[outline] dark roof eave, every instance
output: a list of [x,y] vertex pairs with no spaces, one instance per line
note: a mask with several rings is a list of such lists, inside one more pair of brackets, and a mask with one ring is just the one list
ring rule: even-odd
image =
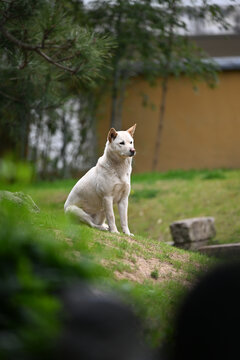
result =
[[[203,60],[203,61],[211,63],[215,63],[218,67],[220,71],[235,71],[240,70],[240,56],[236,56],[232,57],[214,57],[207,59]],[[139,61],[139,62],[128,63],[127,69],[126,66],[126,62],[121,70],[126,71],[126,68],[131,78],[132,77],[142,74],[146,71],[143,70],[147,70],[147,65],[145,68],[144,64]],[[155,67],[155,71],[160,73],[157,62],[156,61]],[[153,70],[154,66],[152,64],[151,69]],[[183,73],[184,71],[184,63],[183,65]]]
[[231,57],[213,57],[212,60],[219,66],[220,70],[224,71],[239,70],[240,70],[240,56],[233,56]]

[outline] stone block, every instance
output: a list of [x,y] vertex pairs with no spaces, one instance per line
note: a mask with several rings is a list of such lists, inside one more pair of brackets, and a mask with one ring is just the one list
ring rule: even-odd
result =
[[209,256],[213,256],[218,258],[222,258],[228,260],[228,259],[233,260],[239,260],[240,258],[240,243],[232,243],[230,244],[224,244],[216,245],[204,246],[199,248],[198,251],[204,254]]
[[194,218],[186,219],[174,222],[170,225],[170,229],[173,240],[176,246],[181,245],[179,246],[189,243],[206,241],[214,237],[216,233],[214,222],[214,217],[200,217],[198,218]]

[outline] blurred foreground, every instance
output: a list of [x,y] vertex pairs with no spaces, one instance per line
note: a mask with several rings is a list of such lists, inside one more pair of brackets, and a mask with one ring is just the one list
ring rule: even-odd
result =
[[[217,262],[202,255],[175,249],[158,240],[168,240],[168,225],[172,218],[209,213],[217,218],[218,239],[237,241],[239,236],[238,222],[233,219],[239,215],[239,203],[237,190],[239,186],[239,171],[172,172],[163,174],[134,175],[133,180],[133,189],[130,199],[130,220],[137,235],[134,240],[122,235],[117,235],[97,231],[88,227],[70,223],[63,213],[63,204],[75,181],[71,180],[33,183],[33,171],[25,165],[10,163],[1,166],[1,189],[9,191],[21,191],[31,196],[41,211],[32,213],[22,204],[17,205],[2,199],[0,203],[0,265],[1,269],[0,344],[0,354],[3,359],[25,359],[52,358],[57,355],[61,360],[70,355],[74,359],[151,359],[153,355],[148,347],[158,349],[164,344],[171,344],[174,338],[175,315],[183,296],[201,274]],[[171,355],[166,345],[166,357]]]

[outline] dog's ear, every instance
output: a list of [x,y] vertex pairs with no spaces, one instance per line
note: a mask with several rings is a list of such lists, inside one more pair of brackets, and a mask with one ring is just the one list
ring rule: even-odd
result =
[[126,131],[130,133],[129,134],[133,137],[136,127],[136,124],[135,124]]
[[108,134],[108,141],[111,142],[116,138],[118,134],[114,128],[111,128]]

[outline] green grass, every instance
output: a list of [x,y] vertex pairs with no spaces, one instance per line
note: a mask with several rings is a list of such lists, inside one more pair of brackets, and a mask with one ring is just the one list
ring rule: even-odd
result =
[[64,249],[67,257],[71,258],[73,262],[81,262],[83,258],[100,266],[99,271],[101,282],[96,285],[110,288],[117,292],[123,299],[133,307],[136,313],[142,320],[147,341],[153,346],[157,346],[172,336],[174,315],[181,298],[197,276],[213,265],[215,261],[199,254],[186,252],[157,241],[138,236],[132,239],[124,235],[118,235],[96,230],[83,225],[72,224],[59,210],[54,211],[51,203],[49,208],[34,216],[33,221],[35,227],[39,227],[42,236],[52,234],[59,242],[67,245]]
[[[217,235],[212,242],[219,243],[240,242],[240,170],[220,170],[206,171],[173,171],[166,173],[141,174],[132,176],[132,191],[129,201],[129,218],[130,230],[136,235],[131,240],[128,236],[112,234],[95,230],[83,225],[71,224],[63,214],[63,203],[76,180],[66,180],[50,182],[42,182],[21,186],[14,184],[3,187],[7,190],[14,191],[23,191],[30,194],[42,211],[39,215],[34,216],[34,224],[41,229],[42,233],[52,233],[59,242],[68,243],[67,254],[75,261],[81,261],[82,256],[103,267],[103,282],[116,289],[133,305],[136,311],[143,320],[146,336],[151,344],[156,345],[172,336],[172,320],[180,299],[198,275],[213,265],[215,261],[197,253],[187,252],[170,246],[165,243],[171,240],[169,226],[172,222],[180,219],[198,216],[215,216]],[[118,214],[115,219],[120,230]]]
[[[215,219],[217,234],[215,238],[211,243],[219,243],[240,242],[240,227],[239,223],[240,209],[240,170],[204,170],[200,171],[171,171],[166,173],[138,174],[132,176],[132,189],[129,202],[129,217],[130,229],[134,234],[153,239],[166,242],[171,241],[171,236],[169,230],[169,225],[174,221],[186,218],[200,216],[213,216]],[[43,210],[52,210],[62,213],[63,204],[69,192],[76,181],[74,180],[60,180],[53,182],[41,182],[25,187],[24,191],[28,192]],[[15,191],[19,190],[17,185],[11,185],[8,190]],[[120,224],[118,215],[116,217],[118,225]]]
[[240,242],[240,228],[239,224],[240,208],[240,170],[218,170],[210,171],[204,170],[202,171],[173,171],[165,173],[141,174],[133,176],[132,193],[132,198],[130,198],[130,204],[129,215],[131,227],[131,231],[142,235],[142,236],[165,241],[171,241],[169,229],[169,225],[173,222],[181,219],[202,216],[213,216],[215,219],[217,234],[215,238],[211,243],[221,243]]

